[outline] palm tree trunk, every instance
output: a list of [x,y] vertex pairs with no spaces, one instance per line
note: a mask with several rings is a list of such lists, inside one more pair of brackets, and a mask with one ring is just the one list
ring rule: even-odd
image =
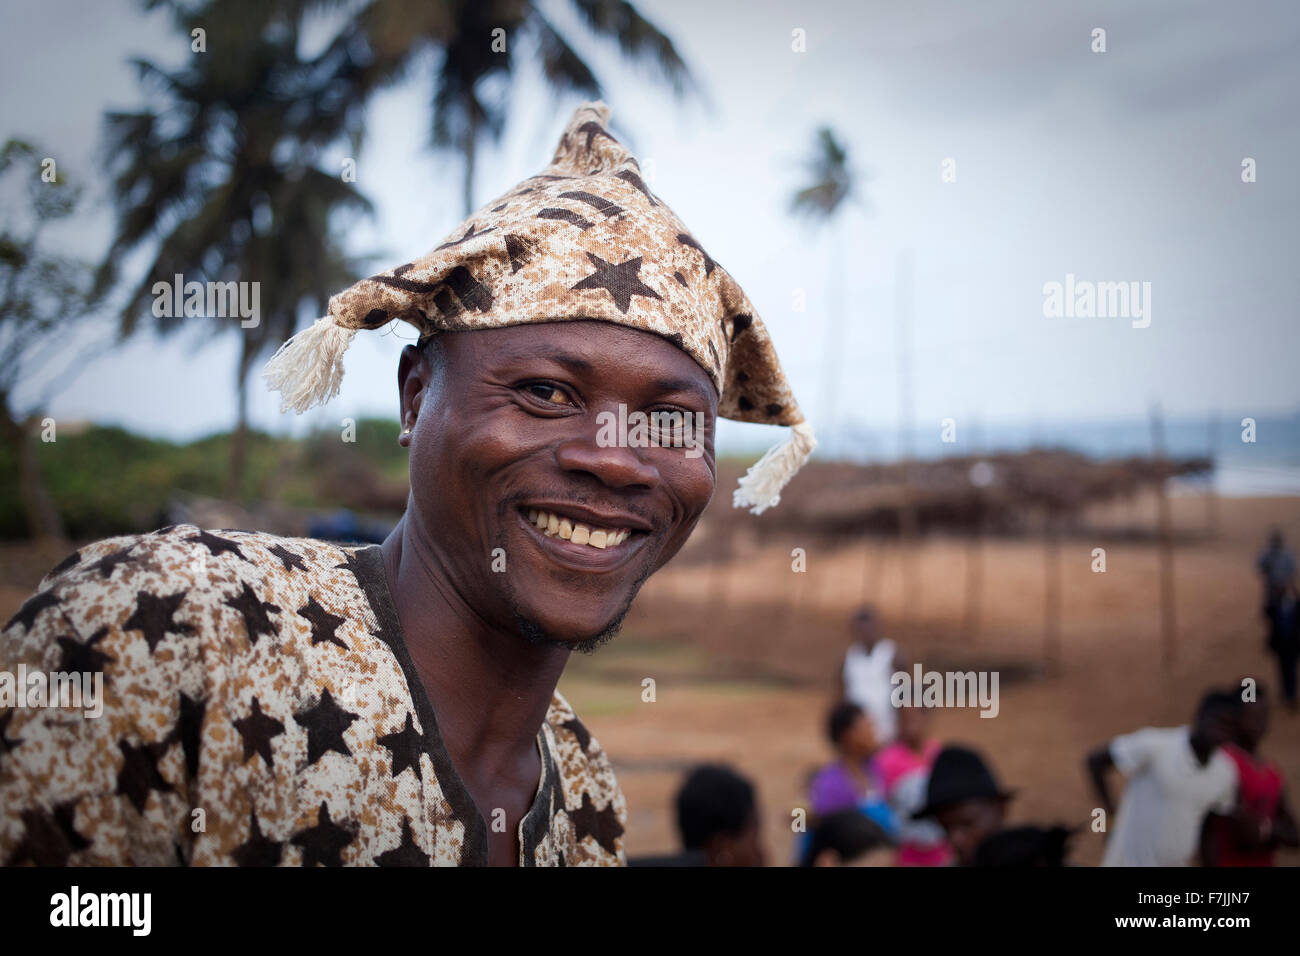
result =
[[463,199],[466,217],[473,213],[473,192],[476,158],[477,132],[477,119],[472,104],[468,112],[469,120],[469,128],[464,146],[465,163],[463,185]]

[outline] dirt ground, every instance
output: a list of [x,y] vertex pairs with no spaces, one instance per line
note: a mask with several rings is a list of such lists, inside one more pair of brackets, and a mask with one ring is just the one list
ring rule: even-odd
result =
[[[793,843],[792,810],[803,805],[807,776],[830,756],[822,726],[847,637],[847,616],[863,601],[873,604],[904,654],[933,670],[996,669],[1000,675],[1000,714],[988,720],[973,710],[936,710],[931,729],[940,740],[973,744],[989,757],[1004,784],[1017,790],[1012,821],[1086,823],[1095,804],[1081,766],[1085,753],[1113,735],[1146,726],[1185,723],[1204,689],[1252,676],[1278,690],[1273,659],[1265,652],[1253,560],[1270,527],[1281,526],[1292,542],[1300,540],[1300,498],[1219,500],[1213,520],[1202,498],[1173,499],[1176,637],[1170,662],[1162,658],[1158,544],[1153,538],[1132,535],[1132,526],[1154,526],[1154,502],[1133,502],[1089,516],[1092,532],[1063,538],[1056,566],[1042,540],[929,538],[905,549],[890,537],[851,542],[736,539],[730,563],[694,563],[688,550],[647,583],[616,640],[590,657],[575,657],[560,687],[611,756],[630,805],[629,855],[649,855],[677,849],[671,799],[687,768],[700,761],[723,761],[749,775],[759,789],[769,863],[787,864]],[[61,554],[12,545],[0,547],[0,615],[7,619]],[[1261,751],[1281,765],[1295,795],[1300,774],[1300,717],[1278,707]],[[1047,585],[1054,568],[1059,587],[1059,636],[1054,657],[1047,641]],[[1085,829],[1075,840],[1072,862],[1093,865],[1100,859],[1104,837]],[[1106,572],[1093,572],[1094,548],[1105,548]],[[795,548],[803,550],[806,572],[791,570]],[[647,678],[654,681],[654,702],[642,700]],[[1287,853],[1279,862],[1300,865],[1300,853]],[[697,535],[707,543],[707,523]]]
[[[832,548],[791,540],[750,549],[725,569],[670,565],[647,584],[618,639],[595,655],[573,661],[560,686],[612,757],[630,805],[629,854],[665,853],[677,848],[671,799],[686,769],[700,761],[727,761],[749,776],[759,788],[769,862],[788,863],[792,852],[791,811],[804,804],[807,775],[831,755],[822,727],[847,635],[847,616],[862,599],[875,605],[904,652],[930,669],[997,669],[1000,673],[1000,713],[983,719],[976,710],[936,710],[931,729],[939,740],[972,744],[987,754],[1004,784],[1017,790],[1011,821],[1086,824],[1096,803],[1082,768],[1085,753],[1114,735],[1144,726],[1185,724],[1204,690],[1251,676],[1279,691],[1274,660],[1265,650],[1254,558],[1269,528],[1280,525],[1293,542],[1300,537],[1300,498],[1219,500],[1215,535],[1208,534],[1206,503],[1193,497],[1173,499],[1176,642],[1170,663],[1162,660],[1158,545],[1113,531],[1064,539],[1059,548],[1060,639],[1054,664],[1045,642],[1048,561],[1042,540],[984,540],[979,630],[967,623],[969,540],[931,539],[910,548],[910,614],[904,616],[902,548],[883,539]],[[1300,717],[1278,706],[1261,751],[1282,767],[1294,795],[1300,775]],[[1154,503],[1141,501],[1091,518],[1094,528],[1154,520]],[[1071,861],[1092,866],[1101,858],[1104,836],[1087,829],[1075,839]],[[791,572],[791,551],[806,549],[806,573]],[[1105,548],[1106,572],[1093,572],[1093,548]],[[654,679],[655,702],[642,702],[643,679]],[[1283,853],[1278,862],[1300,865],[1300,853]]]

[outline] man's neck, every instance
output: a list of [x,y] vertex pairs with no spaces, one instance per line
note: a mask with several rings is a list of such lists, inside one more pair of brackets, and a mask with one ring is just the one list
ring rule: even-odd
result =
[[438,726],[453,763],[466,785],[475,790],[475,782],[504,781],[531,776],[524,768],[536,765],[535,740],[570,652],[561,648],[531,645],[517,633],[492,626],[464,600],[453,585],[437,546],[418,529],[409,511],[382,545],[385,570],[404,638],[418,676],[435,711]]

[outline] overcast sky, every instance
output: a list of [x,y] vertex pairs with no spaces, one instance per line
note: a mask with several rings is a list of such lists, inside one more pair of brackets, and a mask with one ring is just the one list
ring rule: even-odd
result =
[[[812,420],[891,429],[899,417],[897,269],[901,253],[912,258],[912,405],[916,424],[1143,418],[1157,399],[1170,415],[1264,415],[1296,409],[1300,288],[1300,5],[1289,0],[1178,2],[802,2],[643,0],[636,6],[671,36],[698,79],[703,96],[680,101],[588,37],[563,1],[542,5],[596,68],[617,133],[650,169],[652,186],[746,290],[768,325],[804,410]],[[8,0],[0,16],[0,133],[37,140],[100,204],[57,238],[70,250],[95,260],[111,232],[100,140],[102,111],[141,103],[130,55],[179,65],[189,50],[161,15],[145,17],[127,0]],[[143,337],[80,368],[51,399],[55,418],[115,422],[149,434],[185,439],[231,425],[236,338],[209,338],[196,333],[163,341]],[[426,151],[428,86],[421,77],[373,102],[358,184],[376,203],[376,217],[348,239],[354,252],[380,252],[375,269],[409,260],[440,242],[462,219],[459,163]],[[485,203],[544,166],[577,99],[552,100],[527,68],[521,75],[511,124],[500,146],[482,156],[476,202]],[[398,335],[365,334],[355,339],[341,396],[304,418],[279,416],[276,398],[254,384],[254,424],[278,432],[365,414],[395,415]],[[790,218],[786,206],[817,127],[833,126],[864,176],[863,199],[836,228],[819,234]],[[1044,283],[1076,280],[1150,282],[1150,325],[1137,329],[1127,317],[1051,318],[1044,315]],[[722,433],[724,448],[767,442],[762,426],[737,426]],[[828,389],[826,336],[841,328],[839,387]],[[1245,157],[1256,160],[1257,182],[1241,182]],[[90,341],[113,321],[106,315],[80,336]],[[1094,28],[1105,29],[1106,53],[1092,53]],[[795,29],[806,31],[806,52],[791,50]],[[22,392],[30,401],[49,384],[40,378]],[[955,162],[956,182],[941,181],[945,159]]]

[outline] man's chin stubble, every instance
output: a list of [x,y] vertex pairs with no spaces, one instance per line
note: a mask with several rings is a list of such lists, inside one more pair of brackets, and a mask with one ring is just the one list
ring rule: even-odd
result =
[[641,588],[652,572],[648,569],[634,583],[627,601],[605,628],[593,635],[575,642],[562,640],[553,636],[537,623],[520,612],[516,603],[514,611],[519,633],[529,644],[536,646],[549,646],[591,655],[599,648],[613,639],[620,631],[624,620]]
[[516,619],[520,636],[533,646],[548,646],[590,655],[614,638],[620,630],[628,608],[624,608],[610,625],[595,635],[575,642],[562,640],[553,636],[533,620],[516,613]]

